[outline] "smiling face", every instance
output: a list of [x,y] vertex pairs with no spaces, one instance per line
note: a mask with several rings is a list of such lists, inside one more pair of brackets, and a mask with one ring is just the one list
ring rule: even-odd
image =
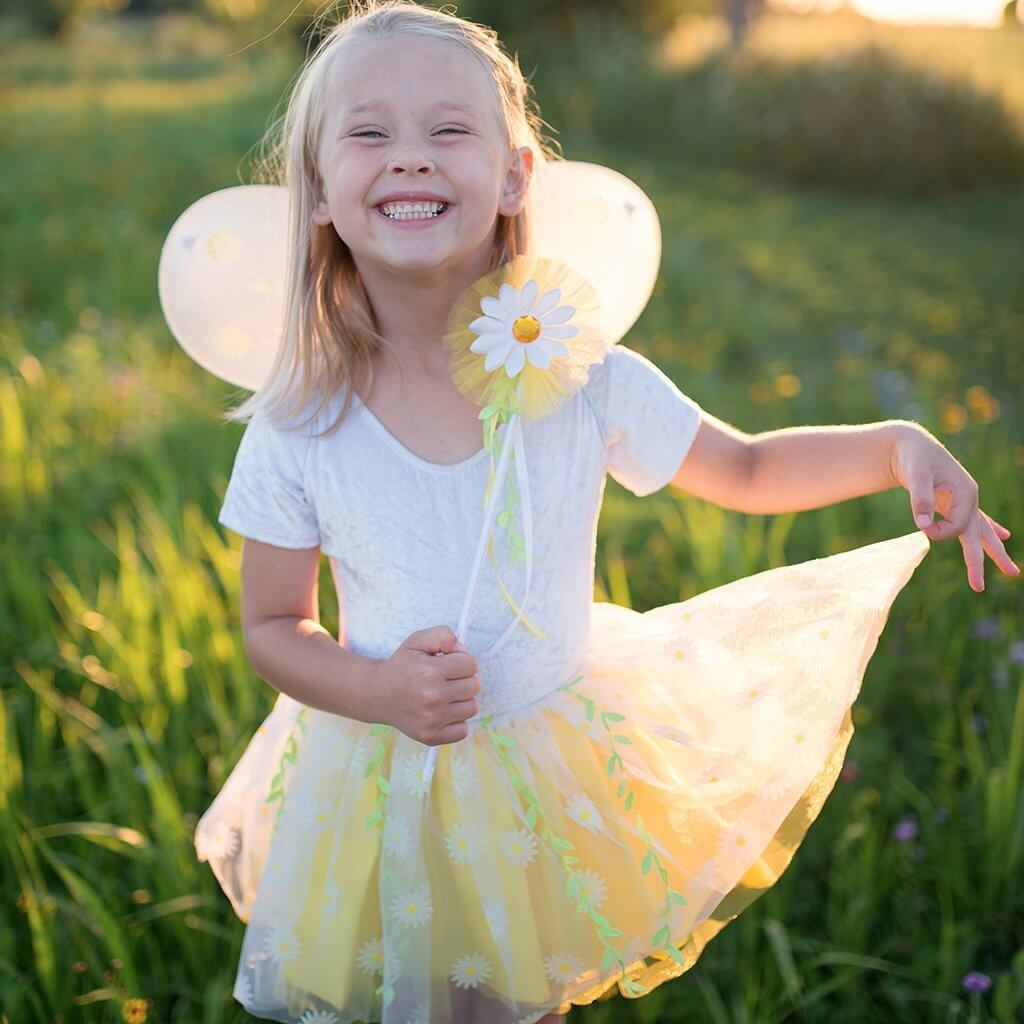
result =
[[[486,271],[492,248],[497,216],[518,214],[525,200],[533,154],[527,146],[516,150],[508,146],[494,85],[485,67],[465,47],[447,40],[408,36],[354,43],[334,75],[331,102],[325,120],[317,159],[324,185],[312,215],[316,225],[332,224],[361,269],[369,263],[388,271],[469,272],[471,280]],[[387,198],[405,193],[424,195],[412,212],[389,217],[380,206]],[[390,213],[401,211],[384,203]]]

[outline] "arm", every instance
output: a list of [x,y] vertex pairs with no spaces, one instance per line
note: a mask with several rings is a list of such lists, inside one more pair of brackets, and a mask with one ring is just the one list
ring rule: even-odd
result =
[[[704,412],[695,442],[671,483],[715,503],[747,513],[768,514],[806,510],[900,486],[908,490],[917,523],[933,541],[960,536],[971,587],[983,590],[984,550],[1005,574],[1013,576],[1020,571],[1005,552],[1002,541],[1011,534],[979,509],[977,484],[956,459],[927,431],[913,422],[896,420],[860,425],[795,427],[749,435]],[[942,521],[932,522],[935,510],[944,516]]]
[[901,437],[912,425],[894,420],[860,425],[802,426],[760,433],[752,441],[753,454],[750,487],[764,512],[795,511],[818,508],[852,498],[875,493],[897,486],[892,465]]
[[795,427],[749,435],[704,412],[696,439],[688,455],[671,483],[725,507],[752,514],[776,514],[812,509],[898,486],[890,468],[895,445],[903,427],[912,425],[894,421],[854,426]]
[[255,672],[278,690],[309,706],[365,722],[378,722],[372,699],[377,691],[373,681],[378,660],[346,650],[318,621],[318,599],[319,547],[289,550],[247,538],[243,541],[241,614],[246,655]]

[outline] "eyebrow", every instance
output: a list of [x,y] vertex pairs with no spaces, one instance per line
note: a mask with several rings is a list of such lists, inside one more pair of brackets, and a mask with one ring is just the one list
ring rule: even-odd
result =
[[[473,107],[469,105],[458,101],[443,100],[433,105],[436,108],[444,108],[456,110],[466,113],[472,114],[476,112]],[[357,104],[344,112],[344,116],[348,116],[369,111],[385,105],[374,101]]]

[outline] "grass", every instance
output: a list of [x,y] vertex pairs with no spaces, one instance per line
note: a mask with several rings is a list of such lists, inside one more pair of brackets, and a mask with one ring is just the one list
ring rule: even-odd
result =
[[[217,421],[232,392],[193,364],[166,332],[154,287],[160,243],[177,214],[199,195],[245,179],[245,160],[294,67],[295,56],[254,49],[225,63],[215,55],[239,47],[202,36],[161,49],[86,47],[74,53],[24,45],[0,62],[1,143],[7,189],[0,193],[0,522],[0,833],[5,927],[0,930],[0,1022],[120,1021],[126,997],[150,999],[149,1020],[225,1023],[248,1019],[229,996],[243,929],[192,847],[192,829],[272,703],[274,692],[248,669],[239,635],[239,541],[215,523],[239,433]],[[708,947],[695,969],[636,1003],[615,1000],[572,1013],[573,1021],[1018,1021],[1024,1005],[1024,837],[1021,589],[989,566],[984,596],[969,591],[958,543],[936,546],[899,598],[858,700],[847,769],[789,873]],[[794,424],[914,417],[933,430],[979,479],[983,506],[1016,533],[1009,546],[1019,561],[1024,323],[1024,192],[1007,189],[931,201],[872,199],[771,184],[655,149],[636,151],[588,129],[585,98],[552,72],[539,98],[569,157],[607,162],[640,182],[660,209],[664,238],[663,274],[645,315],[625,341],[651,357],[706,408],[750,431]],[[641,502],[610,480],[600,530],[595,596],[645,610],[752,572],[912,530],[907,496],[897,490],[799,516],[745,517],[667,490]],[[957,73],[978,75],[1017,105],[1024,87],[1019,45],[1000,33],[885,28],[886,46]],[[760,25],[754,44],[797,54],[859,39],[852,27],[813,33],[810,20]],[[321,618],[335,632],[338,606],[323,562]],[[960,982],[973,969],[993,979],[987,995],[970,995]]]

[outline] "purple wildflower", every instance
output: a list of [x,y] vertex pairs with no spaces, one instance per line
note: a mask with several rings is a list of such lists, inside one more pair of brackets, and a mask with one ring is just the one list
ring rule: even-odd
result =
[[893,831],[893,837],[898,841],[903,842],[913,839],[918,833],[919,829],[915,818],[911,815],[903,818],[895,827]]
[[1012,663],[1024,665],[1024,641],[1017,641],[1010,646],[1009,653],[1009,658]]
[[972,728],[977,733],[984,733],[987,728],[988,718],[982,713],[975,713],[972,718]]
[[971,626],[971,635],[977,638],[988,639],[996,635],[999,631],[999,623],[997,619],[987,617],[976,619]]
[[981,972],[971,971],[964,976],[962,980],[962,985],[967,991],[981,993],[988,991],[992,983],[989,976]]

